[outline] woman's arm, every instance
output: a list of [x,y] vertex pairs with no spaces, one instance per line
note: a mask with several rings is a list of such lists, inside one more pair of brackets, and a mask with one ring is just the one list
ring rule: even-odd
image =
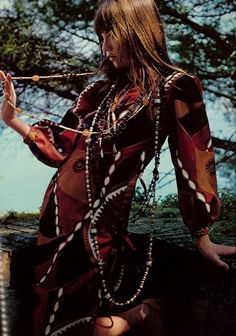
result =
[[[0,71],[0,79],[3,85],[4,93],[3,101],[0,116],[4,123],[22,136],[26,144],[28,144],[33,154],[41,161],[47,165],[54,167],[59,167],[63,163],[71,149],[76,135],[76,133],[65,131],[60,134],[58,127],[49,121],[45,120],[39,123],[44,125],[39,125],[31,126],[17,117],[15,105],[16,105],[16,95],[10,74],[5,75],[4,71]],[[63,153],[61,153],[62,147],[63,149]]]
[[184,223],[188,226],[197,241],[197,246],[202,255],[203,255],[213,263],[223,269],[228,270],[229,266],[221,260],[221,257],[236,253],[236,248],[217,244],[211,242],[208,233],[208,227],[218,218],[220,209],[220,202],[218,198],[214,159],[214,151],[212,147],[209,125],[202,98],[202,92],[201,85],[197,78],[192,76],[184,76],[173,85],[173,91],[170,100],[169,109],[171,112],[172,121],[170,131],[169,142],[177,179],[179,202],[181,212]]
[[98,93],[104,85],[104,81],[98,81],[87,86],[85,90],[81,93],[70,109],[66,113],[59,124],[71,128],[63,130],[59,127],[59,125],[47,119],[43,119],[31,126],[22,120],[17,118],[16,112],[14,107],[16,103],[16,96],[10,73],[6,76],[3,71],[0,71],[0,78],[3,82],[5,92],[0,116],[7,125],[12,128],[22,136],[32,152],[40,161],[49,166],[57,168],[61,166],[72,152],[74,149],[74,145],[78,139],[78,133],[72,131],[77,129],[82,122],[85,116],[90,113],[94,113],[102,98]]
[[4,94],[1,112],[1,118],[7,126],[11,127],[13,129],[18,133],[24,138],[26,138],[30,130],[30,126],[24,121],[18,118],[16,115],[14,107],[16,103],[16,96],[15,91],[10,74],[5,75],[3,71],[0,70],[0,78],[3,83],[4,89]]

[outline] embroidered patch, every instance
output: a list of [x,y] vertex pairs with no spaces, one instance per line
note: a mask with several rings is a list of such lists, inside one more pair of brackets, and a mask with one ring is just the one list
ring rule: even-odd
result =
[[85,159],[83,158],[81,159],[77,159],[73,164],[73,171],[76,173],[85,169]]
[[212,159],[208,161],[205,166],[206,170],[209,175],[214,176],[215,174],[215,163],[213,159]]

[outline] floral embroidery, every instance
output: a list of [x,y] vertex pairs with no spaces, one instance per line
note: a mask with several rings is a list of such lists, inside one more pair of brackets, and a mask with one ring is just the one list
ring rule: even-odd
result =
[[214,176],[215,174],[215,163],[213,159],[212,159],[207,162],[205,168],[206,166],[206,170],[209,175]]
[[85,169],[85,159],[83,158],[79,159],[77,159],[73,164],[73,171],[76,173]]

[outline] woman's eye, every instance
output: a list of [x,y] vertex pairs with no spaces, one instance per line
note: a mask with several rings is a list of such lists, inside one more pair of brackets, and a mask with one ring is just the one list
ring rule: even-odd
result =
[[116,37],[113,31],[109,31],[108,34],[108,38],[112,40],[115,40],[116,38]]

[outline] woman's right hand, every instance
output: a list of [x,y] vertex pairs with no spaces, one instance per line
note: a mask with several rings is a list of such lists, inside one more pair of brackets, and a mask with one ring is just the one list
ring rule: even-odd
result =
[[16,95],[13,83],[12,82],[11,76],[12,75],[8,74],[6,76],[4,72],[0,70],[0,80],[2,81],[3,93],[3,99],[1,111],[1,119],[8,125],[10,125],[12,121],[16,118],[15,114],[15,110],[13,106],[17,105],[16,104]]
[[5,124],[6,124],[13,129],[18,133],[24,138],[26,138],[30,131],[30,126],[23,120],[17,117],[16,116],[15,112],[16,100],[16,95],[13,83],[12,82],[11,76],[12,75],[8,74],[6,76],[4,72],[0,70],[0,79],[3,83],[3,91],[4,89],[3,101],[0,115]]

